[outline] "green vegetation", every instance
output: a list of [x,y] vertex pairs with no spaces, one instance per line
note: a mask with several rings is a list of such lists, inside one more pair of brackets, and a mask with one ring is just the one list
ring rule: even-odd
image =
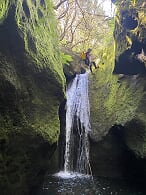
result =
[[60,86],[64,85],[64,80],[61,61],[59,47],[58,49],[59,42],[57,33],[56,29],[57,27],[57,23],[53,10],[53,5],[51,1],[49,0],[45,2],[44,0],[44,4],[43,4],[36,2],[36,5],[33,1],[29,0],[23,2],[25,2],[25,6],[23,5],[21,0],[17,0],[16,12],[16,16],[15,14],[17,24],[19,29],[23,35],[25,48],[27,52],[31,57],[34,62],[40,69],[43,68],[48,68],[48,72],[52,78],[53,76],[55,81],[56,79],[59,84],[60,82]]
[[[54,12],[52,1],[48,0],[37,1],[33,0],[0,0],[0,100],[1,104],[0,119],[0,188],[2,194],[18,194],[22,195],[29,194],[31,190],[40,185],[45,173],[49,168],[49,161],[56,147],[60,129],[60,123],[58,113],[59,107],[65,97],[65,79],[64,74],[69,79],[73,77],[75,73],[85,72],[85,69],[80,62],[79,54],[74,53],[72,49],[79,52],[93,46],[93,53],[96,59],[100,59],[99,65],[99,69],[93,71],[93,75],[90,75],[90,86],[89,90],[91,107],[92,138],[97,140],[106,134],[111,126],[115,124],[122,124],[128,129],[125,133],[125,139],[128,147],[139,155],[145,158],[145,151],[142,152],[143,145],[145,145],[146,139],[145,121],[146,115],[144,90],[145,86],[145,82],[143,78],[137,79],[130,77],[119,80],[117,75],[113,75],[115,53],[116,51],[116,59],[126,50],[132,47],[133,40],[137,39],[141,44],[145,37],[145,27],[146,21],[144,5],[139,3],[145,1],[118,1],[119,5],[123,5],[117,11],[115,22],[111,18],[107,19],[102,15],[103,11],[91,2],[87,2],[86,8],[91,7],[92,13],[85,13],[83,22],[83,12],[80,12],[80,17],[74,12],[68,12],[65,18],[69,25],[70,33],[75,34],[74,29],[78,28],[76,36],[67,36],[70,40],[66,40],[71,49],[63,48],[61,53],[59,46],[60,45],[57,29],[58,24]],[[139,21],[137,28],[123,30],[125,27],[121,25],[126,12]],[[115,25],[114,35],[116,40],[115,47],[112,36],[114,25]],[[134,138],[130,139],[132,133],[137,134],[137,139]],[[69,10],[74,6],[77,6],[75,0]],[[79,5],[75,10],[80,10]],[[138,125],[133,127],[133,123]],[[140,5],[141,9],[136,8]]]
[[8,3],[10,3],[6,0],[0,0],[0,25],[2,23],[4,18],[6,17],[8,10]]
[[145,115],[141,109],[138,113],[138,110],[139,107],[144,98],[144,92],[145,82],[142,78],[137,81],[133,76],[126,77],[122,79],[117,78],[120,76],[112,74],[114,66],[114,49],[113,45],[109,45],[104,51],[101,56],[101,60],[98,65],[99,65],[99,69],[92,74],[90,77],[89,93],[90,99],[91,118],[92,132],[92,138],[98,140],[107,133],[110,127],[115,124],[120,124],[125,125],[127,121],[131,121],[134,117],[140,118],[140,115],[143,113],[143,119],[145,122],[146,113]]
[[[98,140],[103,136],[107,134],[108,130],[115,124],[119,125],[123,125],[126,129],[124,135],[125,142],[130,150],[134,152],[134,154],[144,158],[146,157],[146,152],[145,148],[146,142],[146,120],[145,97],[145,85],[146,87],[145,77],[141,76],[124,75],[120,79],[120,75],[114,75],[112,74],[114,66],[115,54],[116,51],[116,60],[118,60],[120,55],[132,46],[133,43],[136,39],[141,45],[145,43],[146,36],[145,35],[145,27],[146,23],[144,11],[144,1],[139,1],[135,2],[137,7],[130,1],[119,1],[118,7],[115,19],[115,27],[114,31],[115,43],[115,47],[111,44],[104,50],[100,51],[99,55],[101,60],[99,64],[99,68],[97,72],[90,76],[90,85],[89,89],[91,112],[92,137],[93,139]],[[127,23],[133,16],[138,22],[138,26],[133,29],[128,29],[126,25]],[[111,43],[113,41],[111,38]]]
[[4,0],[0,2],[0,37],[1,35],[0,44],[0,105],[1,109],[0,114],[0,187],[1,194],[18,195],[28,194],[35,188],[41,185],[45,173],[49,168],[49,161],[56,147],[56,143],[58,139],[60,128],[60,123],[58,113],[60,103],[65,99],[65,78],[63,72],[63,67],[61,61],[62,57],[59,47],[59,42],[57,32],[57,23],[54,12],[52,2],[49,0],[40,1],[22,0],[13,1],[9,0],[5,1]]
[[61,60],[62,64],[70,65],[69,64],[69,62],[72,62],[73,60],[72,56],[67,54],[64,54],[62,51],[61,53]]

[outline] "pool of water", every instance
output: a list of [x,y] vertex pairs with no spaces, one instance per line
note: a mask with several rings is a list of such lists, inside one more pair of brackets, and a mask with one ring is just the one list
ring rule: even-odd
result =
[[128,186],[125,181],[116,179],[112,179],[97,177],[93,177],[85,175],[75,174],[77,173],[71,174],[65,174],[61,171],[60,173],[48,176],[44,184],[42,189],[36,194],[39,195],[145,195],[146,193],[146,192],[143,191],[139,189],[136,189],[135,186]]

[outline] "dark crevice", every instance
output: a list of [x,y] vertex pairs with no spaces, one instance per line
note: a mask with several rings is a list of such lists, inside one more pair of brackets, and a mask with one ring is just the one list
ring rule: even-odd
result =
[[4,113],[2,114],[10,112],[10,116],[11,114],[11,112],[15,111],[17,108],[18,101],[17,94],[15,87],[9,82],[5,80],[4,79],[3,77],[2,81],[0,78],[0,82],[3,84],[0,86],[1,91],[0,89],[1,92],[0,95],[0,100],[1,104],[0,105],[0,109],[1,113]]
[[28,31],[27,35],[28,43],[28,47],[35,53],[37,53],[37,49],[35,43],[35,41],[30,33]]
[[43,16],[43,14],[39,8],[37,11],[39,19],[40,18],[44,17]]
[[137,55],[141,53],[143,48],[142,43],[139,42],[135,40],[136,41],[133,41],[131,48],[126,50],[126,51],[119,56],[118,61],[116,59],[115,63],[115,67],[113,73],[116,74],[124,74],[129,75],[142,74],[146,74],[146,68],[144,62],[140,61],[137,57]]
[[27,18],[30,18],[30,11],[28,6],[26,2],[26,0],[24,0],[22,4],[23,8],[24,11]]
[[65,73],[64,73],[66,80],[67,85],[68,83],[72,82],[72,80],[76,77],[76,73],[75,73],[72,75],[68,75]]
[[123,27],[129,30],[133,30],[134,29],[138,26],[138,22],[134,17],[130,16],[126,16],[126,18],[122,20],[124,21],[120,22],[122,23]]
[[[146,56],[146,38],[142,40],[142,46],[145,56]],[[144,33],[146,34],[146,29],[144,29],[145,32]]]
[[[91,150],[90,155],[91,153],[91,165],[93,173],[94,174],[99,176],[110,177],[116,177],[123,178],[128,184],[132,185],[134,184],[136,188],[145,189],[146,173],[146,159],[142,158],[136,156],[133,151],[130,150],[126,143],[126,140],[125,133],[127,129],[121,125],[114,125],[109,131],[109,133],[101,140],[102,141],[96,142],[92,139],[90,139]],[[133,132],[132,130],[131,128],[131,132]]]
[[63,170],[64,166],[64,155],[65,151],[66,137],[65,133],[66,131],[66,100],[64,100],[61,104],[59,108],[59,112],[60,128],[60,132],[58,146],[59,162],[59,170]]
[[16,10],[15,6],[12,6],[9,10],[8,15],[6,19],[0,27],[0,32],[1,36],[0,37],[0,50],[7,56],[20,56],[23,52],[24,54],[24,43],[22,39],[21,40],[20,32],[18,32],[17,23],[16,25],[15,16],[15,10]]
[[44,0],[40,0],[40,5],[42,6],[46,6],[45,1]]

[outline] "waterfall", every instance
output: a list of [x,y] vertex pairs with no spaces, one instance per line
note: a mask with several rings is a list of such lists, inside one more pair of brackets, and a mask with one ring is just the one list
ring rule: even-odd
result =
[[84,174],[89,174],[90,172],[89,155],[89,145],[88,134],[91,129],[89,118],[90,118],[90,111],[88,93],[88,73],[84,73],[86,74],[77,74],[76,76],[70,85],[68,85],[66,94],[67,96],[67,101],[66,122],[66,139],[65,156],[64,171],[67,172],[76,172]]

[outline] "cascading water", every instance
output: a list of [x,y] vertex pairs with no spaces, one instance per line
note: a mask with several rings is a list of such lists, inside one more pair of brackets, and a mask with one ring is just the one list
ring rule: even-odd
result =
[[90,111],[88,93],[88,73],[84,73],[86,74],[78,74],[73,81],[67,88],[67,102],[66,123],[66,139],[65,158],[64,171],[67,172],[76,172],[84,174],[89,174],[91,170],[90,171],[89,156],[89,145],[88,134],[91,129],[89,118],[90,116]]

